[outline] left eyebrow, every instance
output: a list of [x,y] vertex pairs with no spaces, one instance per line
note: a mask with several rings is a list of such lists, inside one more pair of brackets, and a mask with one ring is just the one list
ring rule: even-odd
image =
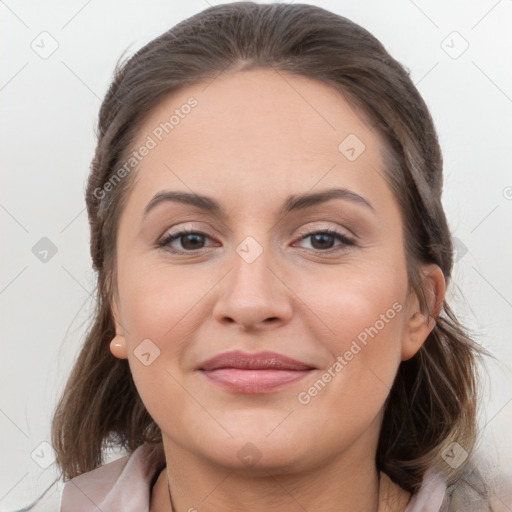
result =
[[[279,211],[279,215],[283,215],[295,210],[305,209],[335,199],[340,199],[364,206],[374,212],[374,208],[368,200],[362,196],[350,190],[349,189],[330,189],[320,192],[289,196],[282,206]],[[171,201],[191,205],[208,212],[216,214],[223,218],[227,218],[227,213],[217,201],[213,198],[208,196],[190,193],[173,191],[161,191],[154,195],[143,211],[145,216],[160,203]]]

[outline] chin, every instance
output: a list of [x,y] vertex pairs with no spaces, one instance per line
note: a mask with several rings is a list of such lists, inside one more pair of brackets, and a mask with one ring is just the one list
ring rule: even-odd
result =
[[276,442],[269,439],[255,442],[251,437],[237,438],[216,443],[215,449],[204,446],[203,455],[214,464],[223,466],[230,470],[234,470],[238,473],[245,473],[253,475],[268,476],[269,471],[273,474],[288,473],[298,470],[305,455],[297,450],[292,438],[288,438],[288,443]]
[[247,471],[254,475],[260,473],[268,476],[268,471],[275,473],[288,473],[293,472],[306,465],[308,460],[314,454],[308,454],[308,449],[312,448],[311,437],[312,433],[306,432],[288,418],[283,421],[287,414],[273,412],[264,418],[264,413],[256,411],[252,414],[244,414],[240,421],[227,421],[226,417],[218,420],[233,437],[230,437],[223,431],[209,429],[201,436],[202,442],[201,446],[196,446],[196,453],[200,452],[213,463],[222,465],[238,471]]

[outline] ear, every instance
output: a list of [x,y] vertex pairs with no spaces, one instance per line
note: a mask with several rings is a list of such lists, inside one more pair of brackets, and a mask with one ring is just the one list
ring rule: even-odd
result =
[[439,266],[434,264],[423,265],[421,270],[423,286],[427,303],[433,317],[429,317],[427,312],[421,310],[419,296],[412,290],[406,310],[406,323],[402,343],[401,361],[405,361],[414,356],[421,347],[436,324],[436,319],[442,309],[446,291],[446,283],[443,272]]
[[120,320],[120,312],[118,304],[118,299],[117,294],[115,294],[112,303],[112,313],[114,320],[116,335],[111,341],[110,346],[110,350],[112,354],[116,357],[120,359],[127,359],[127,351],[125,335],[124,330],[122,324]]

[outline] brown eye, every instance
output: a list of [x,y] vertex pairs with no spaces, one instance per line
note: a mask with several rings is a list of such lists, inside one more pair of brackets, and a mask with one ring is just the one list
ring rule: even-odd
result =
[[[171,252],[182,253],[198,250],[205,248],[205,239],[210,238],[204,233],[198,232],[196,231],[184,230],[179,232],[166,235],[158,244],[158,247],[164,247]],[[178,242],[180,246],[176,247],[176,242]]]
[[202,235],[197,233],[190,233],[192,234],[181,235],[180,240],[181,244],[184,249],[191,250],[202,248],[204,244],[204,240]]
[[[307,234],[301,237],[301,240],[311,239],[311,243],[312,249],[323,252],[327,252],[331,250],[342,250],[347,246],[354,245],[354,242],[349,238],[344,235],[333,230],[321,230],[323,231],[318,231]],[[335,240],[339,240],[341,243],[335,245]]]

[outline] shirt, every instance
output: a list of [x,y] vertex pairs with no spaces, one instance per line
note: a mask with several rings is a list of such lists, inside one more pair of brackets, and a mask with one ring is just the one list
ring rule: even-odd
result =
[[[62,491],[62,496],[60,512],[149,512],[151,493],[153,485],[166,464],[163,445],[144,443],[130,454],[108,463],[91,471],[82,474],[66,482]],[[446,492],[446,484],[444,480],[439,474],[429,471],[425,475],[420,489],[411,499],[404,512],[439,512]]]

